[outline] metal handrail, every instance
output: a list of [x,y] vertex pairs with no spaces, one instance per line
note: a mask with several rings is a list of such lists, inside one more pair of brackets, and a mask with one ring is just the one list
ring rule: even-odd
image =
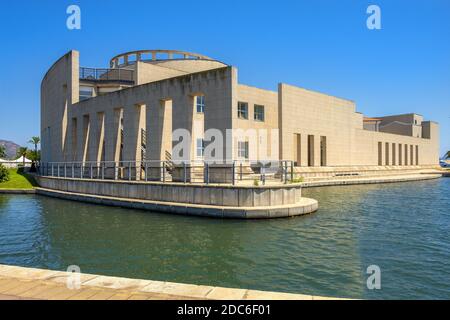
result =
[[102,69],[92,68],[80,67],[79,73],[79,77],[81,80],[104,81],[116,81],[134,83],[134,70],[118,68],[112,69]]
[[169,182],[217,184],[223,183],[235,185],[247,181],[251,181],[256,185],[265,185],[267,181],[278,181],[282,183],[292,182],[295,178],[294,165],[293,161],[272,161],[271,165],[263,162],[231,161],[220,163],[212,161],[197,160],[187,161],[159,161],[154,161],[84,161],[39,163],[38,172],[41,176],[102,180],[154,181]]

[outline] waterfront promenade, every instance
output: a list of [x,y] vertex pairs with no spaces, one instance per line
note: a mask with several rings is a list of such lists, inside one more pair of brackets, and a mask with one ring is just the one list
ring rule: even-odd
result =
[[337,298],[323,297],[309,295],[239,289],[155,281],[114,277],[86,274],[78,274],[81,284],[79,288],[70,289],[67,285],[69,275],[77,278],[76,274],[64,272],[4,265],[0,265],[0,300],[331,300],[338,300]]

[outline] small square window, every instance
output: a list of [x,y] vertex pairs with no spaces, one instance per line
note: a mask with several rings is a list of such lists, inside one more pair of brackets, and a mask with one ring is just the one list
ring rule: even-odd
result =
[[260,105],[254,105],[254,120],[256,121],[260,121],[264,122],[265,120],[264,106]]
[[243,119],[248,119],[248,103],[244,102],[238,102],[238,118]]
[[196,109],[197,113],[204,113],[205,105],[205,96],[196,96]]

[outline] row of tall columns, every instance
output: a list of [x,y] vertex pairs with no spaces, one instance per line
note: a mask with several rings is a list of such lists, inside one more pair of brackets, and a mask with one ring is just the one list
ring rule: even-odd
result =
[[298,166],[306,167],[309,166],[321,166],[321,135],[295,134],[294,137],[294,156],[296,160]]
[[[166,159],[166,151],[172,152],[172,131],[178,129],[184,129],[192,135],[193,117],[193,97],[189,96],[180,98],[149,101],[144,104],[134,105],[111,109],[101,112],[87,114],[71,119],[69,130],[70,134],[67,142],[70,146],[70,151],[66,161],[87,162],[95,162],[106,161],[110,162],[127,161],[141,161],[142,154],[141,150],[143,129],[146,131],[146,147],[147,160],[159,161]],[[190,159],[194,147],[191,139],[187,154],[177,155],[185,159]],[[175,113],[178,117],[172,117]],[[123,144],[123,150],[120,149]]]
[[406,166],[415,165],[419,165],[420,161],[419,159],[420,153],[418,145],[402,144],[398,143],[378,142],[378,165]]

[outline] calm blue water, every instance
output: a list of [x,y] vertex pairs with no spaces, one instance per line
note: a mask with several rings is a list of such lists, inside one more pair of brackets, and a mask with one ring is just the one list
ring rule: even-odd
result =
[[[354,298],[387,299],[450,299],[450,178],[420,182],[362,186],[328,187],[303,190],[305,195],[319,200],[320,210],[313,215],[288,219],[256,221],[229,221],[168,215],[64,201],[40,196],[0,195],[0,264],[6,264],[63,270],[72,264],[80,265],[82,272],[119,276],[180,282]],[[377,264],[381,269],[381,290],[371,291],[366,288],[366,267]]]

